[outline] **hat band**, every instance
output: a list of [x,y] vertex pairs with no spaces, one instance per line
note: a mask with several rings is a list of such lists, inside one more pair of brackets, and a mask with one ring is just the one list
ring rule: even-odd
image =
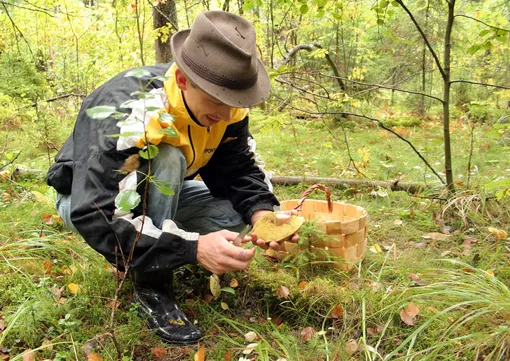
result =
[[253,86],[257,81],[258,76],[258,72],[253,76],[249,78],[244,80],[236,79],[225,76],[218,74],[213,71],[198,64],[188,55],[184,49],[182,51],[182,58],[185,64],[194,72],[203,79],[208,81],[213,84],[231,89],[235,89],[242,90],[247,89]]

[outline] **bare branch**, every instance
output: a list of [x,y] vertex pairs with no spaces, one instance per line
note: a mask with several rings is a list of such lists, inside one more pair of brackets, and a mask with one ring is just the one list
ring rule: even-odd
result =
[[19,29],[10,15],[10,14],[5,4],[5,3],[2,2],[2,5],[10,21],[13,28],[14,28],[15,32],[17,31],[20,35],[27,45],[31,55],[33,59],[33,53],[31,49],[30,45],[28,41],[23,34],[20,29]]
[[[280,62],[275,65],[275,69],[288,63],[290,60],[298,51],[302,50],[313,51],[315,48],[322,49],[324,48],[317,42],[313,42],[308,44],[300,44],[291,49],[282,59]],[[335,64],[327,52],[326,51],[325,57],[333,71],[335,75],[335,79],[336,79],[341,89],[345,92],[345,84],[344,84],[337,68]]]
[[489,24],[483,21],[473,17],[466,15],[462,14],[458,14],[453,17],[463,17],[480,23],[484,25],[493,29],[494,29],[506,32],[510,32],[510,30],[497,27]]
[[30,11],[39,12],[43,13],[51,17],[55,17],[54,16],[51,12],[50,14],[50,10],[39,7],[27,2],[28,1],[23,1],[25,2],[31,6],[33,7],[31,8],[27,7],[11,3],[2,1],[0,1],[1,4],[5,6],[6,5],[12,6],[13,7],[22,9]]
[[13,159],[8,162],[0,167],[0,170],[2,170],[8,166],[9,165],[15,162],[15,161],[19,156],[22,152],[23,151],[19,151]]
[[408,144],[418,156],[433,173],[441,182],[442,184],[446,184],[442,177],[440,176],[430,164],[422,155],[419,151],[411,142],[394,131],[390,128],[384,125],[384,123],[379,119],[361,114],[349,112],[332,112],[328,111],[324,112],[314,112],[294,107],[292,104],[286,104],[292,108],[308,114],[315,115],[334,115],[351,116],[358,117],[366,119],[377,122],[381,127],[394,135],[400,139]]
[[402,0],[395,0],[403,9],[408,15],[420,34],[435,61],[438,68],[443,78],[447,75],[446,74],[444,70],[436,53],[432,47],[427,37],[416,20],[413,15],[408,8],[404,5]]
[[148,4],[152,7],[152,9],[160,14],[166,21],[172,25],[172,27],[176,32],[180,30],[179,29],[177,25],[165,14],[163,13],[157,5],[156,6],[149,0],[147,0]]
[[464,83],[476,85],[484,86],[502,89],[510,89],[510,87],[498,85],[491,84],[479,82],[472,81],[459,79],[460,80],[456,80],[450,81],[450,84],[457,83]]
[[329,100],[330,98],[331,97],[327,96],[321,94],[315,93],[300,87],[294,84],[289,81],[283,79],[277,78],[274,80],[280,83],[288,85],[300,91],[311,95]]

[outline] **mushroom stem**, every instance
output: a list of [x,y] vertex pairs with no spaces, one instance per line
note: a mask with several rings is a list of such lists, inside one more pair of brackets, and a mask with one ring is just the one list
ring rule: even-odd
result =
[[277,213],[275,214],[276,220],[276,225],[279,226],[289,223],[291,218],[291,215],[286,213]]

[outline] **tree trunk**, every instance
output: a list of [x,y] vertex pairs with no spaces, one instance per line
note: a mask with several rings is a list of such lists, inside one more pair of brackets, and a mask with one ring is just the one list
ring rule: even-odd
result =
[[450,89],[451,85],[450,81],[451,73],[450,75],[451,67],[451,35],[453,26],[454,16],[455,0],[450,0],[448,3],[448,15],[445,33],[444,54],[444,73],[443,78],[444,82],[443,97],[443,126],[444,136],[445,158],[445,169],[447,186],[450,192],[454,193],[455,189],[453,179],[451,148],[450,125],[449,111],[450,99]]
[[170,46],[170,39],[172,35],[177,29],[177,15],[175,1],[173,0],[168,0],[164,2],[160,2],[157,6],[153,7],[153,21],[154,29],[158,31],[157,37],[155,40],[155,47],[156,63],[168,63],[173,59]]

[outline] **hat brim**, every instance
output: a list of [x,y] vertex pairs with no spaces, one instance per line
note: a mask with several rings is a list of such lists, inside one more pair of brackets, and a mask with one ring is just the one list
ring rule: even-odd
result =
[[185,76],[198,86],[202,90],[211,96],[225,104],[237,108],[252,107],[262,103],[269,94],[270,84],[269,75],[262,62],[258,58],[258,77],[256,82],[252,87],[245,89],[231,89],[213,84],[197,75],[190,69],[182,59],[182,51],[183,45],[190,33],[190,28],[176,33],[171,37],[171,50],[175,61],[179,69],[183,72]]

